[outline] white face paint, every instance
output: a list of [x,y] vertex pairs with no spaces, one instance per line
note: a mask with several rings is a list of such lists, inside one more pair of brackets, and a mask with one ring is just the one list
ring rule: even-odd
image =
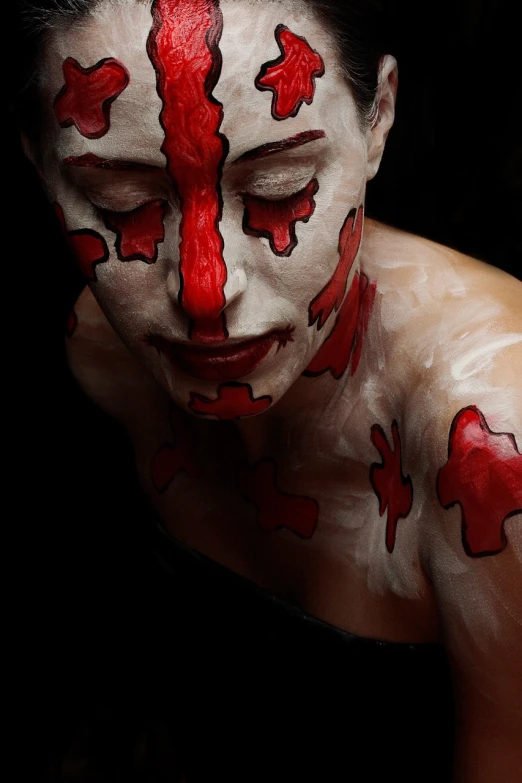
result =
[[[224,109],[219,133],[227,138],[230,148],[221,172],[222,218],[219,224],[226,281],[221,289],[229,339],[202,352],[206,344],[219,338],[218,309],[199,310],[180,299],[180,232],[182,228],[179,188],[167,169],[157,76],[146,47],[152,24],[151,7],[124,0],[118,3],[102,3],[88,19],[52,33],[42,71],[42,94],[45,110],[41,171],[50,199],[62,207],[67,231],[93,231],[106,242],[110,259],[96,265],[92,290],[106,316],[131,351],[182,408],[186,408],[193,393],[215,400],[221,383],[249,383],[253,397],[277,401],[302,374],[331,330],[336,316],[332,311],[325,329],[309,326],[309,305],[330,280],[339,262],[339,235],[348,213],[363,204],[366,182],[375,172],[375,162],[369,163],[368,134],[361,130],[351,92],[339,69],[330,35],[302,4],[222,2],[223,30],[219,44],[223,69],[212,94]],[[63,63],[72,57],[84,70],[112,57],[128,71],[129,82],[105,109],[110,119],[108,131],[91,139],[74,124],[61,128],[53,104],[64,84]],[[324,75],[316,75],[314,100],[302,104],[295,115],[282,120],[272,117],[273,91],[255,88],[262,66],[281,57],[275,31],[282,23],[324,61]],[[118,246],[118,213],[128,212],[148,203],[159,205],[165,213],[163,241],[156,212],[155,240],[145,261],[132,259],[132,242]],[[287,238],[272,241],[258,227],[272,212],[265,202],[283,199],[294,213],[303,207],[303,202],[292,205],[289,200],[308,186],[314,213],[295,222],[295,248],[285,256],[276,251],[288,246]],[[312,131],[321,131],[313,141],[252,160],[246,153],[272,143]],[[251,231],[244,231],[245,199],[262,206],[262,218],[250,215]],[[106,162],[103,166],[63,164],[91,161],[93,155]],[[171,359],[180,342],[186,346],[183,361]],[[122,167],[121,160],[154,168]],[[357,260],[351,269],[346,292],[358,268]],[[192,279],[193,300],[199,303],[197,284]],[[256,339],[255,347],[241,346],[241,342]],[[204,115],[192,125],[197,128],[206,121]],[[191,25],[190,10],[181,23]],[[184,276],[185,294],[191,281]],[[177,155],[175,137],[171,149]]]

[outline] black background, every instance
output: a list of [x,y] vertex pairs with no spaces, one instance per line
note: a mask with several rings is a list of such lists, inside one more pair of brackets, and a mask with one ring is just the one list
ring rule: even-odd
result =
[[[77,712],[81,712],[94,685],[110,689],[132,667],[131,683],[139,679],[140,661],[136,651],[158,643],[158,625],[168,617],[168,598],[160,593],[152,565],[144,550],[136,499],[125,477],[132,473],[131,461],[114,425],[75,397],[63,366],[63,325],[80,284],[31,168],[21,155],[13,122],[7,114],[7,145],[4,149],[4,171],[7,175],[4,209],[4,385],[8,395],[4,410],[4,452],[9,469],[5,490],[8,603],[12,616],[12,650],[18,672],[16,679],[25,757],[38,761],[67,733]],[[515,18],[517,4],[490,0],[399,2],[392,32],[392,50],[399,62],[399,95],[396,118],[380,173],[368,190],[368,211],[373,217],[467,252],[522,278],[521,210],[520,193],[522,175],[520,61]],[[10,54],[10,67],[15,68],[24,51],[16,46]],[[4,71],[7,93],[10,76]]]

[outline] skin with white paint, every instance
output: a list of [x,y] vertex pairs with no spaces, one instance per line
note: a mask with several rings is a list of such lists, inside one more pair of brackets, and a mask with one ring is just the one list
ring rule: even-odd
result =
[[[443,640],[453,659],[464,719],[457,773],[460,782],[501,780],[514,783],[521,752],[516,737],[522,726],[520,651],[522,644],[522,515],[511,518],[505,526],[510,545],[500,556],[471,560],[462,548],[459,506],[444,512],[435,495],[436,474],[446,462],[450,425],[458,410],[473,404],[482,409],[493,432],[511,432],[522,448],[522,285],[505,274],[447,248],[367,220],[361,250],[351,275],[360,269],[377,285],[376,301],[358,372],[335,381],[329,373],[314,379],[300,376],[333,327],[334,313],[322,331],[308,327],[308,304],[329,280],[338,262],[338,234],[348,211],[364,202],[366,182],[376,174],[393,117],[396,82],[395,60],[388,56],[382,63],[378,122],[370,129],[359,125],[351,92],[342,77],[328,32],[301,3],[223,1],[222,74],[214,93],[225,109],[222,130],[231,143],[223,174],[223,233],[228,278],[225,290],[228,329],[232,340],[259,335],[275,328],[295,327],[294,342],[275,351],[247,378],[256,396],[271,395],[275,405],[263,415],[216,427],[212,421],[189,418],[206,477],[198,480],[181,473],[162,497],[150,485],[150,463],[159,445],[172,438],[167,419],[171,399],[186,411],[190,392],[216,397],[216,384],[195,380],[174,369],[143,339],[151,329],[170,339],[187,340],[187,319],[179,305],[178,243],[179,215],[171,185],[165,177],[63,168],[62,159],[91,152],[105,158],[120,157],[164,167],[156,78],[145,48],[151,23],[149,4],[102,3],[90,18],[51,35],[41,87],[46,112],[43,147],[31,151],[49,196],[63,206],[69,230],[92,228],[114,248],[114,235],[106,229],[94,205],[123,212],[155,197],[169,200],[165,239],[156,264],[120,263],[115,256],[97,268],[98,282],[85,291],[76,306],[80,326],[68,346],[70,366],[88,395],[125,425],[133,441],[143,488],[175,537],[325,620],[362,635],[406,642]],[[130,85],[111,107],[111,131],[101,139],[87,141],[74,128],[60,129],[51,106],[63,82],[61,63],[71,55],[86,67],[109,55],[123,62],[131,74]],[[238,495],[229,465],[246,455],[251,463],[269,454],[280,464],[279,483],[287,492],[315,497],[321,509],[317,533],[307,542],[285,530],[268,536],[256,527],[254,510]],[[273,32],[281,21],[307,41],[325,59],[325,75],[317,81],[315,100],[295,117],[278,123],[270,115],[271,95],[252,86],[262,64],[280,55]],[[243,191],[269,198],[295,193],[315,177],[319,180],[315,214],[307,224],[297,223],[298,245],[289,259],[273,256],[267,241],[243,234]],[[403,449],[403,472],[413,480],[414,502],[411,514],[399,522],[394,553],[385,550],[385,521],[368,478],[370,465],[380,459],[369,438],[372,425],[380,423],[391,443],[391,420],[398,419]],[[327,137],[292,151],[239,166],[229,164],[251,148],[311,129],[324,129]],[[493,733],[498,737],[493,751],[483,741]]]

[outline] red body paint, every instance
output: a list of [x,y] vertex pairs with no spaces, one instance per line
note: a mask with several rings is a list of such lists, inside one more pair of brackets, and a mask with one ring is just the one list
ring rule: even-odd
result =
[[314,179],[300,192],[288,198],[276,201],[272,201],[249,195],[244,197],[245,210],[243,221],[243,229],[246,234],[258,237],[266,237],[269,241],[272,252],[278,256],[289,257],[297,245],[296,228],[297,221],[307,222],[314,212],[316,206],[314,196],[318,191],[319,187],[318,181]]
[[166,491],[176,476],[183,471],[193,478],[201,474],[201,467],[194,449],[194,439],[189,427],[181,411],[173,405],[170,412],[169,419],[173,434],[173,442],[164,444],[158,451],[152,460],[151,469],[151,480],[157,492],[162,493]]
[[274,460],[266,458],[260,461],[251,468],[247,465],[240,468],[239,477],[239,488],[245,498],[256,506],[258,514],[258,523],[265,532],[272,532],[284,528],[306,539],[311,538],[317,526],[319,511],[318,503],[313,499],[308,497],[289,494],[280,490],[277,485],[277,475],[278,469]]
[[117,234],[115,245],[118,258],[122,261],[140,260],[146,263],[154,263],[158,256],[158,244],[164,240],[164,218],[168,203],[159,199],[142,205],[129,212],[112,212],[103,210],[104,220],[106,227]]
[[69,339],[72,337],[77,327],[78,323],[78,319],[75,311],[73,309],[69,315],[66,322],[66,335]]
[[68,243],[75,258],[85,279],[90,282],[97,282],[95,266],[99,264],[108,261],[110,256],[109,250],[105,240],[101,235],[94,231],[89,229],[83,229],[71,231],[67,230],[63,211],[60,205],[56,201],[54,205],[56,214]]
[[311,303],[309,309],[309,327],[317,321],[319,330],[323,327],[332,312],[338,310],[343,300],[345,294],[348,278],[361,244],[364,211],[361,205],[358,210],[354,209],[350,212],[340,232],[339,246],[340,260],[332,278]]
[[272,403],[272,397],[264,396],[254,399],[252,387],[248,384],[230,383],[220,385],[218,389],[218,396],[215,400],[196,393],[191,393],[190,397],[189,408],[196,414],[205,416],[212,415],[224,420],[229,420],[256,415],[266,410]]
[[522,455],[519,451],[513,434],[492,432],[483,414],[475,405],[460,410],[453,421],[449,438],[448,461],[437,475],[437,491],[441,505],[447,509],[457,504],[461,505],[462,517],[462,536],[464,549],[470,557],[479,557],[496,554],[504,550],[508,543],[504,527],[507,519],[517,514],[522,514]]
[[112,58],[103,59],[90,68],[83,68],[74,58],[68,57],[63,64],[65,83],[55,99],[54,108],[60,127],[65,128],[75,126],[81,135],[90,139],[98,139],[106,134],[110,127],[110,106],[129,84],[129,73],[120,62]]
[[332,330],[314,358],[303,374],[310,377],[319,376],[329,371],[336,380],[340,379],[347,369],[351,361],[351,375],[355,374],[360,360],[364,335],[368,327],[371,312],[375,296],[376,283],[369,284],[367,276],[363,275],[355,275],[350,289],[343,303]]
[[393,552],[395,544],[398,520],[406,518],[410,513],[413,503],[413,488],[410,476],[404,477],[402,470],[402,456],[400,436],[397,422],[395,419],[392,424],[393,451],[390,447],[386,436],[381,426],[376,424],[371,428],[371,440],[382,458],[382,462],[372,464],[370,471],[370,481],[379,501],[379,513],[381,517],[388,509],[386,532],[386,546],[389,552]]
[[153,26],[148,39],[148,53],[157,74],[157,91],[163,103],[160,120],[165,132],[165,138],[161,148],[167,159],[166,168],[179,196],[181,213],[180,236],[180,304],[190,318],[216,322],[225,305],[224,287],[227,279],[227,271],[223,256],[224,242],[219,229],[222,213],[221,174],[229,148],[227,138],[219,132],[223,117],[223,107],[211,94],[218,81],[221,70],[221,53],[218,46],[222,30],[222,16],[217,0],[155,0],[152,6]]
[[272,106],[272,117],[277,120],[283,120],[297,115],[303,103],[311,105],[315,92],[315,79],[324,75],[325,70],[323,58],[311,48],[305,38],[295,35],[285,25],[279,24],[275,31],[275,37],[281,53],[280,57],[263,65],[255,81],[256,88],[260,90],[268,90],[273,93]]

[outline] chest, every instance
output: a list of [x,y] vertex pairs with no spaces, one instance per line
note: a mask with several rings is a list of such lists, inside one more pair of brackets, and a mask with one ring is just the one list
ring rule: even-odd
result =
[[349,456],[341,435],[314,451],[309,440],[291,443],[284,433],[275,433],[272,439],[248,450],[233,423],[205,422],[204,427],[172,406],[162,423],[159,418],[133,437],[138,472],[143,488],[166,528],[178,540],[215,560],[285,600],[333,624],[361,634],[411,640],[410,624],[423,635],[432,636],[432,628],[426,628],[426,603],[429,599],[419,556],[418,526],[406,524],[400,532],[380,510],[380,503],[371,480],[372,463]]

